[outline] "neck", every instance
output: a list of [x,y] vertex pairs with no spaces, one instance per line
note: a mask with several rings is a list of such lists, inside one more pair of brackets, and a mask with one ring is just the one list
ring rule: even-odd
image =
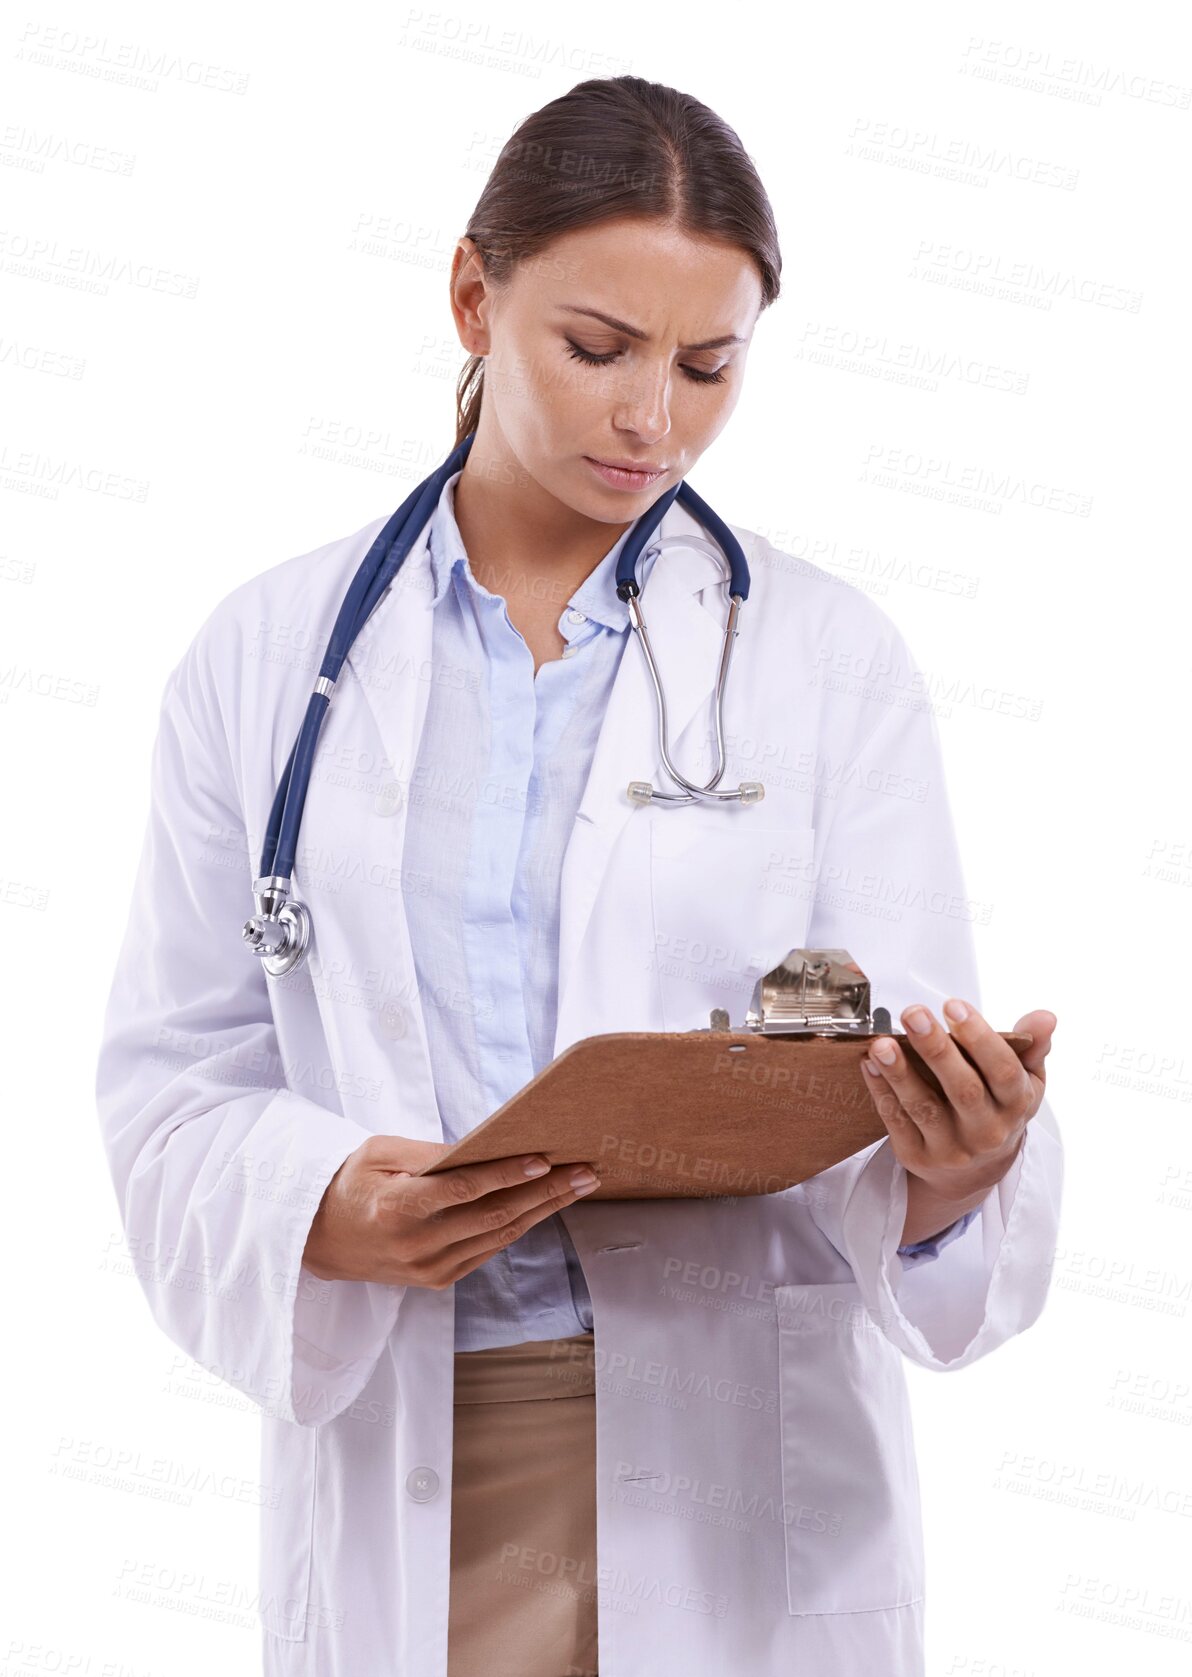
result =
[[607,523],[589,518],[557,499],[525,473],[499,436],[486,431],[483,416],[454,492],[454,513],[474,577],[490,592],[507,596],[516,591],[560,607],[588,577],[630,524]]

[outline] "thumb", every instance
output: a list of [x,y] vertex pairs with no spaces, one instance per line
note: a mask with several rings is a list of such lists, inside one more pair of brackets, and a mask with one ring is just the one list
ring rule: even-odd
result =
[[1032,1036],[1033,1040],[1028,1047],[1019,1057],[1025,1069],[1041,1079],[1045,1079],[1044,1062],[1051,1046],[1052,1035],[1058,1023],[1057,1016],[1049,1010],[1033,1010],[1019,1019],[1013,1028],[1015,1033],[1024,1033]]

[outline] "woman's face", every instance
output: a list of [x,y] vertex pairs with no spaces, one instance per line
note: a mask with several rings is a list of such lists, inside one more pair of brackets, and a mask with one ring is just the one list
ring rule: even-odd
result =
[[[485,355],[484,394],[474,450],[489,470],[512,465],[573,510],[600,522],[633,522],[667,489],[686,476],[727,422],[741,393],[746,353],[762,303],[762,282],[751,256],[736,246],[704,237],[693,238],[658,220],[627,217],[561,235],[517,269],[500,290],[486,286],[471,240],[461,239],[453,268],[453,305],[464,346]],[[592,461],[662,469],[658,477],[610,483]]]

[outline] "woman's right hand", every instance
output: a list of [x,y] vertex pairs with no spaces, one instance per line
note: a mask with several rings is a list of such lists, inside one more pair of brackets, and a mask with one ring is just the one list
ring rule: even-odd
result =
[[588,1166],[571,1163],[551,1167],[532,1178],[523,1169],[532,1157],[545,1166],[540,1156],[524,1155],[449,1169],[424,1178],[412,1175],[450,1146],[393,1135],[374,1135],[348,1156],[328,1183],[310,1229],[302,1261],[307,1271],[320,1280],[348,1279],[445,1289],[522,1235],[528,1228],[576,1200],[599,1184],[596,1175],[586,1187],[572,1185],[571,1174]]

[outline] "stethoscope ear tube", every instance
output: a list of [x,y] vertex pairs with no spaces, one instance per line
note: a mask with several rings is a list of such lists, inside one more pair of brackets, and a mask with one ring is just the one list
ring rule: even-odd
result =
[[[681,790],[665,793],[646,781],[630,781],[626,796],[639,805],[657,802],[688,804],[698,801],[756,803],[764,797],[765,787],[760,781],[742,782],[734,791],[717,789],[726,766],[723,723],[723,703],[740,610],[749,594],[750,574],[742,547],[729,527],[684,480],[652,507],[624,547],[618,565],[618,596],[627,603],[631,628],[642,649],[655,694],[658,719],[659,751],[665,771]],[[654,530],[661,515],[676,497],[712,535],[729,570],[729,609],[715,692],[717,769],[705,786],[697,786],[687,780],[671,759],[665,693],[649,637],[636,578],[636,562],[646,540],[645,532]],[[684,542],[701,539],[675,536],[662,539],[656,546],[660,551],[669,541]]]

